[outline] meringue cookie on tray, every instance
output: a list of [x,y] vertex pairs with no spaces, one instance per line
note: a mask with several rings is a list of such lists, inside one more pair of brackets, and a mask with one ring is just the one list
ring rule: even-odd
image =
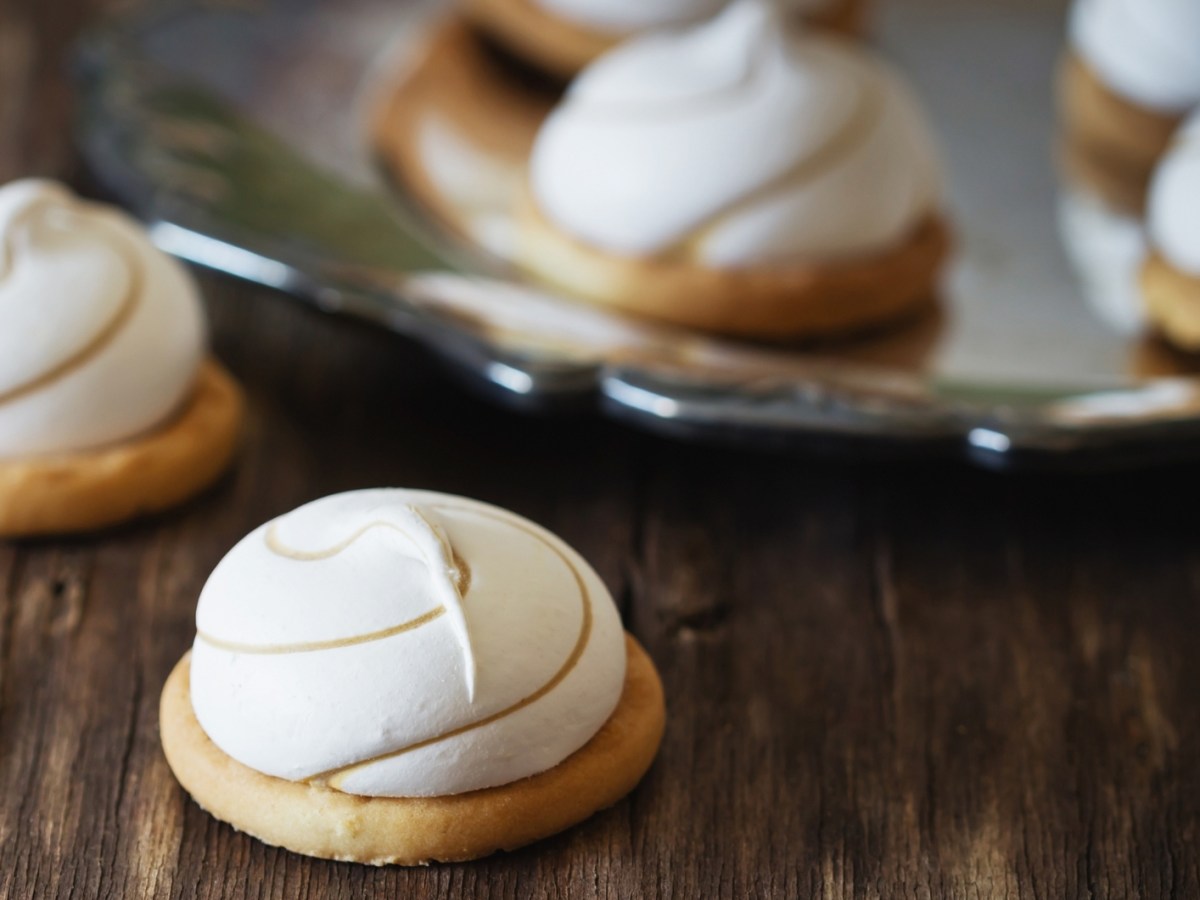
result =
[[141,227],[116,209],[78,200],[61,184],[31,179],[0,187],[0,493],[0,535],[15,536],[96,528],[175,505],[210,484],[230,462],[243,413],[240,393],[224,370],[206,357],[206,324],[195,285],[181,265],[153,247]]
[[[466,10],[472,21],[512,52],[551,74],[564,78],[572,76],[600,55],[625,39],[647,31],[697,23],[718,14],[729,0],[467,0]],[[777,0],[785,13],[802,16],[811,24],[853,34],[863,30],[867,0]]]
[[527,194],[518,215],[517,262],[540,279],[577,296],[671,322],[723,333],[775,338],[819,336],[856,330],[911,312],[931,302],[949,241],[941,210],[941,170],[933,138],[922,111],[896,72],[860,46],[785,23],[777,7],[763,0],[740,0],[708,24],[635,38],[590,65],[544,124],[532,151]]
[[164,751],[180,782],[206,810],[262,840],[310,855],[377,864],[469,859],[525,844],[568,827],[620,799],[640,780],[656,753],[664,725],[661,689],[652,662],[622,628],[614,603],[596,573],[558,537],[509,512],[468,499],[429,492],[393,489],[357,491],[314,501],[251,532],[217,566],[199,598],[196,641],[163,688],[161,722]]
[[1113,207],[1140,214],[1152,173],[1185,114],[1200,103],[1200,4],[1193,0],[1075,0],[1069,23],[1069,47],[1061,68],[1059,89],[1062,124],[1062,156],[1068,176],[1098,193]]

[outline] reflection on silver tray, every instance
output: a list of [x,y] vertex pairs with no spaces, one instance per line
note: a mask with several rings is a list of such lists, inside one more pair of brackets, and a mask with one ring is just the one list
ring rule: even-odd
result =
[[531,408],[585,402],[627,422],[685,436],[799,445],[844,442],[859,448],[959,454],[983,464],[1143,460],[1193,452],[1200,433],[1200,382],[1189,376],[1190,361],[1130,332],[1128,316],[1112,327],[1085,302],[1058,238],[1057,188],[1051,156],[1054,122],[1051,74],[1062,38],[1063,10],[1041,0],[908,0],[883,14],[879,42],[917,82],[945,142],[953,207],[961,243],[940,317],[870,339],[806,349],[766,348],[657,327],[551,297],[509,280],[491,260],[444,239],[413,203],[386,186],[366,146],[363,103],[379,73],[391,71],[421,33],[431,11],[387,0],[161,3],[93,34],[80,53],[82,146],[99,176],[147,220],[159,245],[185,259],[293,293],[331,311],[359,316],[427,343],[499,397]]

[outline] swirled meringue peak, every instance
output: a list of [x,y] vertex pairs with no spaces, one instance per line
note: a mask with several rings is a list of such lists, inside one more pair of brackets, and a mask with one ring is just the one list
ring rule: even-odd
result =
[[1171,148],[1158,167],[1152,183],[1148,205],[1148,229],[1151,242],[1165,260],[1177,269],[1200,279],[1200,109],[1184,123],[1176,135]]
[[116,209],[82,201],[55,182],[31,179],[0,186],[0,459],[80,451],[128,439],[161,423],[180,406],[193,384],[206,344],[205,321],[195,286],[182,267],[152,246],[140,225]]
[[1170,114],[1182,113],[1200,103],[1200,4],[1195,0],[1076,0],[1070,19],[1070,39],[1073,47],[1108,87],[1138,104]]
[[295,781],[307,781],[366,796],[443,796],[504,784],[550,769],[588,742],[615,710],[625,678],[625,640],[616,607],[597,575],[573,550],[547,531],[509,512],[468,499],[421,491],[382,489],[340,494],[312,502],[253,531],[219,563],[201,593],[191,665],[191,696],[197,720],[224,753],[261,773]]
[[796,26],[769,0],[739,0],[708,24],[647,35],[623,43],[585,69],[540,131],[531,158],[530,187],[536,204],[552,223],[585,242],[616,254],[643,256],[682,251],[709,265],[731,267],[765,262],[820,261],[859,257],[889,248],[938,208],[941,169],[929,128],[912,95],[890,67],[853,43]]

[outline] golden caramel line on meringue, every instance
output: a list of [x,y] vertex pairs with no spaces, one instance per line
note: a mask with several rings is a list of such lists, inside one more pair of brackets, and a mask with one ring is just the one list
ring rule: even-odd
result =
[[[410,523],[403,505],[419,505],[472,565],[470,624],[479,676],[477,696],[464,689],[457,637],[445,617],[392,639],[314,653],[243,655],[196,640],[191,659],[193,708],[208,737],[229,756],[265,775],[304,785],[316,775],[335,779],[338,791],[368,797],[429,797],[456,794],[509,783],[552,768],[591,739],[618,704],[626,666],[619,615],[599,576],[568,546],[550,532],[507,511],[461,498],[416,489],[359,490],[310,502],[279,519],[279,534],[290,545],[307,551],[329,546],[376,519]],[[416,555],[390,531],[375,530],[343,554],[321,562],[299,563],[273,554],[264,543],[268,522],[241,540],[212,571],[197,605],[197,628],[224,639],[267,645],[325,640],[376,631],[435,609],[444,600]],[[431,542],[423,531],[417,537],[431,550]]]
[[[341,780],[358,769],[439,743],[492,724],[516,713],[548,695],[570,675],[587,649],[592,632],[593,615],[591,595],[578,569],[562,551],[531,529],[507,519],[506,524],[525,532],[549,548],[564,564],[571,573],[578,588],[582,611],[580,630],[574,647],[562,665],[552,677],[535,691],[515,703],[488,716],[446,732],[397,749],[314,775],[304,780],[308,783],[338,788]],[[500,516],[490,516],[498,521]]]
[[139,223],[115,208],[81,200],[57,182],[26,178],[0,186],[0,230],[7,245],[9,272],[0,279],[0,412],[0,459],[23,459],[89,451],[122,443],[164,426],[194,392],[206,349],[207,329],[199,291],[182,264],[157,249]]
[[[269,655],[318,651],[362,644],[384,639],[418,628],[435,620],[447,612],[445,605],[440,605],[423,614],[399,624],[360,635],[356,635],[324,641],[301,642],[289,644],[255,644],[224,640],[197,630],[197,638],[214,647],[233,652],[250,654]],[[455,551],[454,556],[458,578],[459,590],[463,598],[468,596],[470,584],[470,569],[462,558]],[[387,522],[377,522],[366,526],[340,546],[339,552],[352,544],[366,532],[375,527],[381,526],[392,527]],[[337,554],[333,553],[326,556],[314,557],[288,557],[299,559],[325,559]],[[271,537],[268,532],[268,546]]]
[[[284,545],[277,535],[277,523],[272,523],[265,533],[265,543],[270,552],[294,561],[307,562],[326,560],[336,556],[352,545],[364,534],[376,528],[387,529],[401,536],[413,546],[443,598],[441,608],[449,617],[462,649],[465,666],[468,695],[473,698],[476,678],[476,664],[468,625],[462,605],[467,582],[459,565],[460,560],[445,533],[416,506],[408,503],[398,511],[409,518],[408,523],[385,520],[376,520],[368,523],[342,541],[329,548],[312,551],[302,551]],[[422,546],[422,537],[431,542],[431,546]],[[406,529],[405,524],[415,527],[415,532]]]
[[540,129],[529,160],[529,195],[547,222],[584,244],[614,256],[660,260],[690,248],[692,261],[713,268],[737,268],[781,261],[823,262],[874,256],[894,248],[940,206],[940,168],[928,123],[904,80],[881,58],[830,36],[791,27],[769,0],[740,0],[702,26],[641,36],[599,58],[581,74]]
[[[445,605],[440,605],[419,616],[396,625],[363,634],[328,640],[268,645],[228,641],[197,631],[197,638],[217,648],[240,653],[268,655],[309,652],[352,646],[384,639],[418,628],[435,620],[447,612]],[[278,536],[275,523],[268,528],[263,541],[273,554],[297,561],[315,561],[329,559],[342,553],[373,529],[384,528],[394,531],[415,545],[408,534],[394,524],[384,520],[376,520],[366,524],[342,541],[326,549],[314,551],[302,551],[286,546]],[[459,593],[465,600],[470,588],[470,570],[465,561],[447,544],[448,551],[454,559]]]
[[[303,551],[288,547],[279,539],[275,522],[270,526],[265,535],[265,541],[268,548],[277,555],[297,561],[317,561],[332,558],[347,549],[368,532],[376,528],[387,528],[399,534],[410,542],[421,553],[421,549],[403,529],[390,522],[383,520],[376,520],[363,526],[341,542],[323,550],[313,551]],[[454,579],[460,595],[465,596],[469,590],[470,578],[470,568],[444,537],[438,535],[438,540],[442,543],[445,553],[454,563]],[[423,556],[427,565],[430,561]]]
[[789,169],[761,186],[742,196],[733,198],[680,240],[664,257],[669,258],[673,256],[688,258],[699,255],[699,249],[727,217],[745,211],[785,189],[798,188],[818,180],[830,170],[836,167],[846,155],[869,139],[873,125],[877,119],[885,101],[880,85],[864,81],[853,112],[842,127],[830,135],[824,144],[813,151],[812,155],[800,159]]
[[[102,353],[121,332],[136,311],[142,291],[143,275],[135,257],[116,235],[108,234],[110,250],[122,260],[129,274],[130,284],[112,318],[86,343],[75,352],[48,370],[5,391],[0,391],[0,404],[9,403],[45,388],[77,370]],[[12,245],[14,236],[11,232],[3,242],[4,270],[2,278],[7,278],[12,272],[17,254]],[[40,203],[25,211],[21,219],[45,209]]]
[[198,631],[197,638],[214,647],[232,652],[256,655],[278,655],[319,651],[359,645],[384,639],[419,628],[434,621],[446,613],[445,606],[439,606],[419,616],[394,626],[364,634],[323,641],[273,645],[260,645],[222,640]]

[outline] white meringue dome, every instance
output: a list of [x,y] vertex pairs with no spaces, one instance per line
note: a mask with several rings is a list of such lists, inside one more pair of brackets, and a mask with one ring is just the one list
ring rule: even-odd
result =
[[930,130],[914,99],[893,69],[850,42],[787,25],[777,7],[766,0],[740,0],[708,24],[635,38],[600,58],[582,73],[540,131],[531,159],[530,190],[539,209],[552,224],[586,243],[617,254],[645,257],[685,248],[697,261],[716,267],[791,261],[823,261],[859,257],[891,248],[938,208],[941,172]]
[[200,597],[191,667],[191,697],[197,719],[211,740],[226,754],[261,773],[296,781],[315,780],[354,795],[407,797],[449,795],[512,782],[552,768],[590,740],[615,710],[623,688],[626,661],[623,630],[613,601],[595,572],[559,538],[510,512],[464,498],[419,491],[380,488],[318,499],[257,529],[236,545],[215,569]]
[[1139,105],[1171,114],[1180,114],[1200,103],[1200,3],[1195,0],[1076,0],[1070,19],[1070,39],[1073,47],[1107,86]]
[[[1177,133],[1171,148],[1160,164],[1152,182],[1148,204],[1147,226],[1151,243],[1166,261],[1179,271],[1200,279],[1200,110],[1196,110]],[[1200,37],[1196,45],[1200,53]]]
[[206,331],[202,308],[194,284],[182,266],[155,248],[137,223],[116,209],[79,200],[60,184],[31,178],[0,187],[0,443],[0,458],[82,451],[131,438],[160,424],[182,404],[192,387],[205,350]]

